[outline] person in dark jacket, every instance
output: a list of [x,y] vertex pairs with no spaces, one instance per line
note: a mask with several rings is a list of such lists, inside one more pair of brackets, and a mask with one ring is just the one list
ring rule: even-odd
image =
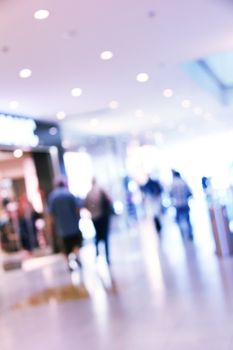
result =
[[107,193],[103,188],[99,186],[95,178],[93,178],[91,190],[87,194],[85,202],[85,206],[91,214],[91,216],[96,233],[95,239],[96,251],[96,255],[99,256],[99,243],[103,240],[105,247],[106,260],[108,264],[110,264],[109,241],[109,229],[110,219],[112,212],[112,202],[109,195]]
[[66,184],[64,180],[59,180],[54,190],[50,194],[48,200],[48,208],[50,215],[51,224],[54,224],[56,234],[60,237],[62,244],[63,251],[65,254],[69,263],[69,267],[74,265],[70,264],[69,258],[75,258],[70,261],[75,261],[80,269],[82,266],[80,256],[80,249],[82,245],[82,240],[83,240],[81,232],[79,228],[80,209],[77,203],[76,197],[69,191]]

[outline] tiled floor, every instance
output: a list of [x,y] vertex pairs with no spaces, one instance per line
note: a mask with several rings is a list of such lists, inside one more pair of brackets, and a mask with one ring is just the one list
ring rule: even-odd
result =
[[[171,350],[175,349],[204,350],[231,350],[233,346],[233,258],[220,259],[215,256],[212,241],[204,226],[195,229],[195,243],[183,242],[174,224],[166,224],[162,239],[158,240],[151,223],[145,220],[134,230],[112,235],[112,278],[103,260],[95,261],[93,247],[89,246],[83,249],[84,273],[82,288],[88,292],[78,299],[72,299],[61,302],[51,296],[35,307],[24,303],[23,307],[11,308],[15,304],[28,301],[33,294],[53,288],[68,285],[72,282],[62,256],[55,256],[28,261],[24,265],[24,269],[0,274],[0,350],[13,350],[17,349],[32,350],[60,350],[72,348],[79,349],[143,350]],[[72,279],[74,284],[79,284],[79,275],[74,273]]]

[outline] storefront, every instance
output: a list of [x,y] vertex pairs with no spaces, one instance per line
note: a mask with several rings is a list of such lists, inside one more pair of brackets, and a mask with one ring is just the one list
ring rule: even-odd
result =
[[[27,216],[28,212],[33,213],[35,219],[41,217],[46,210],[47,197],[53,186],[53,179],[64,172],[63,159],[63,150],[61,144],[61,135],[58,125],[54,123],[39,121],[33,119],[3,114],[0,114],[0,217],[1,245],[2,249],[9,252],[24,249],[31,250],[45,243],[46,237],[36,237],[32,233],[33,230],[28,229],[28,237],[23,236],[20,215]],[[21,213],[24,209],[25,213]]]

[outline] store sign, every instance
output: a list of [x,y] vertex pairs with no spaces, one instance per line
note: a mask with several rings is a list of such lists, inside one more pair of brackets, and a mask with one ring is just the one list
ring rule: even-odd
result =
[[30,119],[15,117],[8,115],[0,114],[0,144],[8,146],[19,146],[24,147],[22,146],[36,147],[39,143],[39,137],[35,133],[37,126],[34,120]]

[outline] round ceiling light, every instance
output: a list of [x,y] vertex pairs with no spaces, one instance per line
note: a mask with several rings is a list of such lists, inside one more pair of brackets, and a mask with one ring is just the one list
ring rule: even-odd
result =
[[174,94],[172,89],[165,89],[163,92],[164,97],[169,98],[173,96],[173,94]]
[[139,73],[136,78],[138,82],[147,82],[149,79],[149,75],[146,73]]
[[49,16],[49,11],[44,9],[39,9],[41,10],[37,10],[34,14],[34,18],[38,20],[42,20],[48,18]]
[[26,68],[21,70],[20,69],[19,76],[22,78],[28,78],[32,75],[32,71],[30,69]]
[[13,153],[14,157],[17,158],[21,158],[23,155],[23,151],[20,149],[16,149]]
[[103,60],[108,60],[112,59],[113,55],[114,54],[110,51],[104,51],[100,54],[100,58]]
[[183,108],[190,108],[191,106],[191,101],[187,99],[183,100],[181,104]]
[[119,103],[115,100],[112,100],[109,104],[109,108],[112,109],[117,109],[119,107]]
[[66,115],[67,114],[63,111],[60,111],[56,113],[56,116],[58,120],[62,120],[65,119]]
[[80,88],[73,88],[71,91],[71,95],[74,97],[80,97],[82,94],[82,89]]

